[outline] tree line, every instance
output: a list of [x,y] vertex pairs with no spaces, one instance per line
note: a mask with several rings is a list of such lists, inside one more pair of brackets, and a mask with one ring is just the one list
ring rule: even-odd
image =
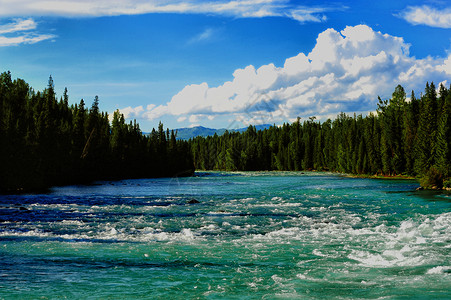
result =
[[194,171],[189,142],[176,140],[176,132],[165,130],[161,122],[157,130],[153,129],[149,135],[143,135],[136,121],[127,123],[118,110],[114,112],[111,125],[108,114],[99,110],[99,100],[96,95],[91,107],[87,107],[83,99],[77,104],[69,105],[69,96],[66,88],[60,99],[56,96],[52,77],[50,77],[46,90],[36,92],[22,79],[12,80],[10,71],[0,74],[0,192],[15,192],[19,190],[36,190],[58,185],[91,182],[95,180],[147,177],[163,177],[192,175]]
[[135,121],[127,123],[123,115],[117,110],[110,121],[108,114],[99,110],[99,98],[95,97],[91,107],[87,107],[83,99],[79,103],[70,105],[67,88],[59,99],[55,93],[53,80],[50,76],[47,88],[36,92],[22,79],[12,80],[10,71],[0,74],[0,192],[15,192],[19,190],[35,190],[57,185],[91,182],[95,180],[152,177],[166,177],[192,175],[195,169],[236,171],[257,170],[325,170],[356,174],[405,175],[420,177],[423,187],[449,185],[451,158],[450,147],[451,131],[451,88],[440,85],[437,93],[434,83],[427,83],[424,93],[417,98],[413,91],[408,101],[404,87],[398,85],[389,100],[379,99],[377,111],[366,116],[339,114],[334,121],[316,122],[314,116],[302,122],[300,118],[292,124],[287,123],[259,131],[252,125],[243,133],[226,131],[222,136],[197,137],[187,141],[177,140],[174,131],[165,130],[162,123],[148,135],[144,135]]
[[251,125],[244,133],[228,132],[220,136],[197,137],[190,140],[191,151],[196,169],[233,171],[240,170],[326,170],[357,174],[376,174],[389,176],[406,175],[420,177],[423,187],[442,187],[444,179],[448,185],[451,174],[451,155],[450,151],[451,137],[451,91],[441,84],[437,93],[434,83],[427,83],[424,93],[418,98],[413,91],[409,100],[403,87],[399,85],[395,88],[391,98],[387,100],[379,99],[377,111],[366,116],[359,115],[349,116],[341,112],[334,121],[329,119],[323,123],[315,121],[314,116],[302,122],[300,118],[292,124],[285,123],[281,126],[274,126],[259,132]]

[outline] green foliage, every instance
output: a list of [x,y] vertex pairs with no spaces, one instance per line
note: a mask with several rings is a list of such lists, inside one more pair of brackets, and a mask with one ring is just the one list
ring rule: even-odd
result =
[[412,94],[410,101],[406,101],[406,93],[400,85],[396,87],[391,99],[379,101],[377,113],[365,117],[340,113],[334,121],[315,122],[315,116],[301,123],[299,118],[295,123],[258,130],[252,125],[244,132],[226,132],[221,135],[193,138],[187,142],[176,139],[177,133],[164,128],[162,123],[148,135],[143,135],[136,121],[127,124],[123,115],[118,111],[114,112],[111,125],[107,114],[99,111],[99,100],[96,96],[91,107],[87,109],[83,99],[77,104],[70,106],[67,88],[60,100],[56,98],[53,80],[50,76],[48,87],[42,92],[35,92],[21,79],[12,80],[10,72],[0,73],[0,190],[31,189],[101,179],[190,175],[194,169],[239,170],[326,170],[350,173],[392,175],[404,174],[419,176],[424,187],[449,185],[449,180],[442,184],[443,178],[449,178],[451,166],[451,90],[441,85],[437,96],[434,84],[427,83],[424,95],[418,99]]
[[158,135],[154,130],[151,136],[144,136],[136,122],[125,123],[124,116],[116,110],[111,127],[107,114],[99,111],[99,98],[96,96],[90,109],[86,110],[84,100],[69,107],[69,97],[66,88],[62,97],[58,102],[54,90],[54,83],[51,76],[47,87],[43,92],[35,92],[21,79],[12,80],[10,72],[0,74],[0,192],[13,192],[19,190],[43,189],[54,185],[69,184],[104,179],[115,179],[135,177],[152,177],[186,175],[192,174],[194,169],[189,144],[183,141],[176,141],[174,132],[168,139],[160,123]]
[[436,151],[437,121],[437,97],[434,84],[429,85],[428,82],[426,85],[425,94],[422,98],[420,106],[420,110],[419,123],[417,133],[415,153],[415,170],[417,174],[422,174],[426,173],[429,167],[435,164]]
[[451,143],[451,95],[441,84],[441,94],[440,99],[443,99],[441,103],[440,117],[438,123],[436,143],[436,165],[439,170],[447,177],[451,176],[451,151],[450,147]]
[[451,189],[451,178],[449,178],[443,181],[443,188],[450,189]]
[[431,167],[420,179],[420,183],[423,188],[428,189],[441,189],[443,186],[444,180],[443,175],[439,170],[434,167]]
[[451,188],[451,178],[446,178],[448,179],[443,180],[443,188],[450,190]]
[[341,112],[334,121],[328,120],[322,124],[314,121],[314,116],[301,124],[299,117],[296,122],[279,127],[273,126],[267,129],[258,131],[251,127],[244,133],[225,134],[211,138],[196,137],[190,141],[195,166],[199,169],[213,168],[219,170],[328,170],[342,172],[364,174],[397,175],[404,174],[424,177],[424,183],[429,184],[427,178],[437,179],[430,167],[447,177],[450,177],[451,155],[450,147],[451,131],[451,94],[445,86],[440,86],[440,96],[436,94],[434,85],[427,83],[424,96],[417,99],[412,91],[410,102],[406,98],[406,93],[400,85],[396,87],[391,99],[385,100],[379,99],[377,114],[370,113],[367,117],[357,116],[351,117]]

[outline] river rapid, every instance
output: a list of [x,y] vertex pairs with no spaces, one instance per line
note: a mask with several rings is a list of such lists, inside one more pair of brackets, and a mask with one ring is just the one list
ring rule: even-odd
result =
[[48,194],[0,196],[0,299],[215,299],[451,299],[451,193],[416,191],[416,181],[348,178],[329,173],[311,172],[196,172],[196,177],[128,180],[97,183],[93,185],[55,187]]

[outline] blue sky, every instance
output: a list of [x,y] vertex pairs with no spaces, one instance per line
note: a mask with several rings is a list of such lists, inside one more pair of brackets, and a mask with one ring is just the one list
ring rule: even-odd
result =
[[0,71],[12,71],[12,76],[24,79],[38,91],[46,87],[49,75],[53,77],[58,95],[67,87],[71,103],[78,103],[82,98],[90,105],[95,96],[99,96],[101,109],[110,113],[119,108],[129,119],[136,118],[145,132],[157,126],[160,119],[167,127],[175,128],[199,125],[218,128],[236,128],[251,124],[292,122],[298,116],[304,119],[314,115],[320,120],[334,117],[341,112],[365,114],[376,109],[377,97],[389,98],[397,84],[403,85],[409,93],[412,89],[418,94],[422,92],[427,81],[451,83],[451,6],[448,1],[304,1],[270,0],[243,1],[217,0],[206,1],[190,0],[149,1],[139,0],[57,0],[0,0]]

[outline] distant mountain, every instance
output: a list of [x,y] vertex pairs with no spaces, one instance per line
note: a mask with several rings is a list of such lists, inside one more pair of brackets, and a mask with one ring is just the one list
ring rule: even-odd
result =
[[[248,127],[236,129],[224,129],[226,128],[218,129],[208,128],[201,126],[195,126],[197,127],[187,128],[183,128],[175,129],[174,132],[177,131],[177,139],[187,140],[198,136],[206,137],[208,136],[212,136],[216,133],[218,135],[222,135],[227,130],[230,132],[242,132],[246,131]],[[272,126],[273,125],[268,124],[265,124],[261,125],[255,125],[255,127],[257,131],[266,129]]]
[[[256,129],[258,131],[270,128],[270,127],[274,125],[268,124],[262,124],[260,125],[253,125]],[[249,127],[246,127],[242,128],[233,130],[229,130],[229,131],[242,132],[246,131],[248,128]]]

